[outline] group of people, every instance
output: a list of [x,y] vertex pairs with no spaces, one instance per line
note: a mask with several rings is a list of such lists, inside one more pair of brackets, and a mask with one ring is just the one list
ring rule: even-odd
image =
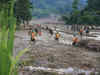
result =
[[[74,45],[74,46],[78,44],[80,40],[82,40],[83,33],[85,32],[86,33],[86,37],[89,33],[89,28],[88,27],[84,29],[81,28],[78,33],[78,35],[79,35],[78,37],[76,32],[75,34],[74,32],[72,40],[72,42],[73,40],[72,45]],[[36,26],[33,30],[32,28],[31,39],[31,41],[36,41],[36,39],[37,35],[41,36],[42,34],[41,29],[42,29],[41,25],[38,24],[37,27]],[[52,29],[47,26],[45,29],[48,33],[49,32],[50,35],[52,35],[50,36],[55,35],[54,39],[58,41],[61,36],[61,35],[57,30],[55,34],[53,30],[54,29]],[[79,38],[80,35],[81,39],[79,39]],[[44,28],[43,27],[43,29],[44,29]]]
[[[39,24],[34,28],[32,29],[31,34],[31,41],[36,41],[36,37],[39,35],[40,36],[42,35],[42,31],[40,30],[45,28],[42,28],[40,24]],[[48,31],[51,36],[55,34],[55,40],[59,40],[60,36],[60,33],[58,32],[54,33],[53,29],[52,29],[47,26],[45,30]]]
[[46,29],[47,30],[49,31],[50,35],[56,34],[55,35],[54,39],[57,40],[59,40],[60,36],[60,34],[57,30],[55,34],[53,31],[53,29],[52,29],[47,26]]
[[31,34],[31,41],[36,41],[36,37],[39,35],[40,37],[42,34],[41,29],[41,25],[39,24],[38,23],[36,27],[32,29]]
[[47,30],[49,31],[50,35],[56,34],[55,35],[54,39],[58,41],[61,35],[60,34],[58,31],[57,32],[55,28],[56,33],[53,32],[53,29],[52,29],[47,26],[46,29]]
[[78,45],[79,42],[81,40],[82,40],[83,33],[85,32],[86,36],[87,37],[89,33],[89,27],[87,27],[84,29],[81,28],[78,33],[79,33],[79,34],[81,38],[80,40],[79,39],[80,38],[75,35],[78,35],[74,33],[72,40],[73,41],[72,44],[73,45],[75,46]]

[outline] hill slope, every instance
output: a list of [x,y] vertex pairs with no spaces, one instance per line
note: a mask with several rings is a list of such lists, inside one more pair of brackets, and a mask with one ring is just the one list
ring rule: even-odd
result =
[[[48,16],[52,14],[63,14],[71,11],[72,9],[72,4],[73,0],[32,0],[33,6],[34,4],[34,9],[33,16],[44,17]],[[79,7],[82,8],[83,8],[86,2],[86,0],[80,0],[80,2]]]

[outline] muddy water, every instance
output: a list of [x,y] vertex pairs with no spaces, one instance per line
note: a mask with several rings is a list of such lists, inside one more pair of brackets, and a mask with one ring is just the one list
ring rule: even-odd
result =
[[30,42],[30,36],[28,35],[28,31],[17,31],[15,35],[16,36],[15,40],[14,55],[15,57],[21,49],[22,51],[23,49],[28,47],[29,46],[30,46],[29,51],[30,52],[28,52],[21,57],[21,61],[25,61],[26,62],[25,66],[30,66],[28,65],[32,66],[48,68],[54,68],[58,69],[62,68],[75,67],[84,69],[84,68],[89,70],[90,72],[90,69],[94,68],[95,69],[99,69],[98,64],[99,66],[99,61],[98,63],[97,58],[99,59],[100,55],[99,53],[89,51],[83,48],[73,47],[70,45],[72,41],[71,42],[72,36],[72,35],[61,33],[63,34],[62,38],[60,38],[59,42],[54,40],[54,36],[49,35],[48,32],[43,31],[43,32],[42,36],[38,36],[37,39],[36,43]]
[[90,70],[87,70],[75,68],[70,67],[65,69],[64,68],[56,69],[48,68],[42,67],[38,67],[26,66],[24,69],[32,71],[32,70],[39,71],[39,70],[47,72],[55,72],[61,75],[62,74],[66,74],[77,75],[81,73],[84,73],[86,75],[90,75],[93,71],[95,75],[99,73],[98,72],[94,72],[94,69]]

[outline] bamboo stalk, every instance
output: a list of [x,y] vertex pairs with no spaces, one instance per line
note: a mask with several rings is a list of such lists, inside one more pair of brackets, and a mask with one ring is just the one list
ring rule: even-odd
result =
[[[15,20],[13,14],[13,6],[12,5],[14,4],[14,0],[12,0],[10,9],[11,13],[10,11],[10,16],[8,16],[8,11],[7,6],[8,4],[7,3],[0,5],[3,7],[1,8],[0,9],[1,9],[0,12],[0,23],[1,27],[0,38],[0,75],[12,75],[8,72],[10,72],[10,69],[12,61],[11,62],[10,56],[12,56],[13,48],[14,35],[15,27]],[[10,24],[10,26],[8,29],[8,24]],[[9,40],[8,37],[8,36],[10,36]],[[11,34],[8,34],[9,33]]]

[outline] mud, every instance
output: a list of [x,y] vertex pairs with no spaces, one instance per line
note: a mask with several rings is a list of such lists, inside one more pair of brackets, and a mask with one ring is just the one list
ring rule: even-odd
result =
[[[41,67],[52,68],[56,69],[72,67],[76,67],[80,69],[84,69],[88,70],[95,69],[95,71],[99,71],[100,69],[100,65],[99,67],[100,63],[99,64],[100,60],[98,60],[100,57],[100,53],[95,52],[87,50],[88,49],[76,47],[71,46],[72,41],[70,40],[72,40],[72,36],[71,34],[63,33],[64,34],[62,38],[61,37],[59,41],[55,41],[54,38],[54,34],[53,36],[49,35],[49,33],[43,30],[42,36],[38,36],[37,39],[37,41],[35,43],[30,41],[30,34],[29,36],[28,31],[16,31],[15,35],[16,39],[15,37],[14,50],[14,52],[13,53],[15,57],[21,49],[22,51],[23,49],[28,47],[29,45],[29,51],[23,55],[20,59],[20,62],[25,64],[22,65],[24,66],[28,66]],[[29,75],[31,74],[26,74]]]

